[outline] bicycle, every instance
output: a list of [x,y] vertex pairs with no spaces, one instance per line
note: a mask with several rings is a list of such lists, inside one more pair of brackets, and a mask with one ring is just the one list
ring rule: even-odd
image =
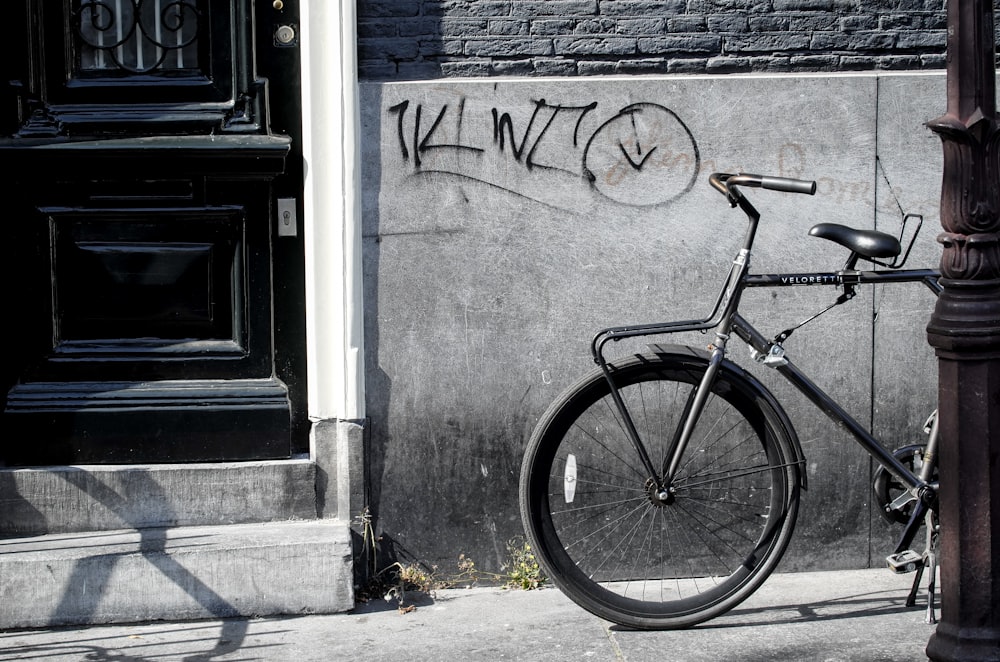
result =
[[[725,356],[733,334],[750,348],[754,362],[775,369],[833,421],[847,429],[878,464],[872,488],[885,518],[905,525],[887,565],[896,572],[917,572],[906,605],[913,606],[924,569],[929,568],[927,622],[933,622],[937,537],[936,411],[926,422],[927,442],[889,451],[789,359],[783,345],[793,331],[853,297],[859,285],[922,281],[936,296],[941,290],[935,269],[902,269],[923,220],[917,215],[904,215],[900,236],[828,223],[816,224],[809,232],[851,251],[842,269],[832,273],[750,274],[750,256],[760,217],[740,187],[813,195],[816,182],[770,176],[715,173],[709,183],[747,216],[747,231],[710,315],[701,319],[607,328],[597,333],[590,346],[597,368],[563,393],[543,414],[529,439],[521,469],[519,505],[527,536],[545,573],[579,606],[608,621],[636,629],[673,629],[689,627],[721,615],[749,597],[777,566],[793,534],[801,490],[807,487],[804,454],[791,422],[776,398],[757,378]],[[842,289],[834,304],[769,340],[738,312],[745,288],[828,284]],[[612,363],[604,356],[607,344],[624,339],[713,329],[715,336],[707,350],[681,345],[651,344],[647,351]],[[921,526],[926,531],[924,552],[909,549]],[[904,254],[901,245],[910,219],[918,222]],[[858,270],[859,259],[885,269]]]

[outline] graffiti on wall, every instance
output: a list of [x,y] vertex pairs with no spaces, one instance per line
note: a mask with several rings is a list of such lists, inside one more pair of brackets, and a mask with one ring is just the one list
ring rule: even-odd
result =
[[388,108],[400,158],[411,167],[413,175],[444,174],[474,180],[549,204],[556,204],[547,194],[568,195],[565,189],[530,187],[523,172],[546,173],[573,181],[616,203],[633,206],[654,206],[671,202],[693,188],[701,166],[699,148],[692,132],[675,112],[657,103],[633,103],[604,114],[595,102],[584,105],[552,104],[543,99],[533,101],[529,112],[519,113],[474,106],[464,97],[454,104],[443,103],[432,106],[405,100]]
[[[411,177],[444,176],[474,181],[557,208],[573,208],[586,191],[606,201],[632,207],[652,207],[669,204],[689,192],[703,172],[740,172],[739,166],[704,157],[691,129],[678,114],[666,106],[651,102],[632,103],[618,107],[592,103],[566,104],[539,99],[505,109],[462,95],[438,100],[408,98],[388,107],[389,150],[395,152]],[[807,159],[807,146],[793,141],[764,146],[778,167],[774,175],[817,180],[819,195],[835,200],[838,205],[875,199],[877,211],[893,215],[902,211],[899,202],[904,192],[888,183],[888,194],[875,195],[876,182],[867,177],[839,178],[823,174]],[[921,198],[915,212],[933,215],[937,201]],[[753,171],[762,167],[760,163],[745,164]],[[905,211],[914,211],[912,201]]]

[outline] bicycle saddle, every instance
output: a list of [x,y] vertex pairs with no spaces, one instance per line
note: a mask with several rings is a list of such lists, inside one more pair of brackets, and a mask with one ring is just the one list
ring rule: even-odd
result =
[[869,258],[893,258],[899,255],[901,248],[899,241],[891,235],[882,232],[871,230],[860,230],[833,223],[819,223],[812,227],[808,233],[812,236],[828,239],[848,248],[859,255]]

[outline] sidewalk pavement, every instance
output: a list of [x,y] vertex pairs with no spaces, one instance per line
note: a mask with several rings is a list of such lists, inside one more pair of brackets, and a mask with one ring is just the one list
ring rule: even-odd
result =
[[733,662],[779,661],[838,662],[910,662],[926,660],[924,649],[935,627],[925,624],[926,598],[922,591],[914,608],[904,605],[913,577],[875,569],[773,575],[751,598],[727,614],[692,629],[680,631],[632,631],[609,624],[577,607],[555,587],[526,591],[491,588],[454,588],[419,597],[415,610],[401,614],[394,601],[368,603],[344,614],[271,618],[136,624],[41,630],[0,632],[0,661],[222,661],[329,662],[340,661],[417,662],[518,660],[522,661]]

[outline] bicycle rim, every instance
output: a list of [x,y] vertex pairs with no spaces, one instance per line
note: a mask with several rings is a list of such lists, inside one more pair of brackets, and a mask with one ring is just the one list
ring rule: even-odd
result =
[[[798,503],[798,469],[788,433],[761,387],[739,375],[729,363],[720,373],[673,482],[674,500],[666,505],[652,496],[653,486],[625,432],[603,374],[595,373],[551,406],[532,436],[522,468],[521,507],[525,526],[545,570],[569,597],[596,615],[622,625],[647,629],[683,628],[716,617],[748,597],[775,567],[792,534]],[[616,366],[612,373],[654,465],[662,466],[688,399],[705,371],[705,360],[688,356],[640,357]]]

